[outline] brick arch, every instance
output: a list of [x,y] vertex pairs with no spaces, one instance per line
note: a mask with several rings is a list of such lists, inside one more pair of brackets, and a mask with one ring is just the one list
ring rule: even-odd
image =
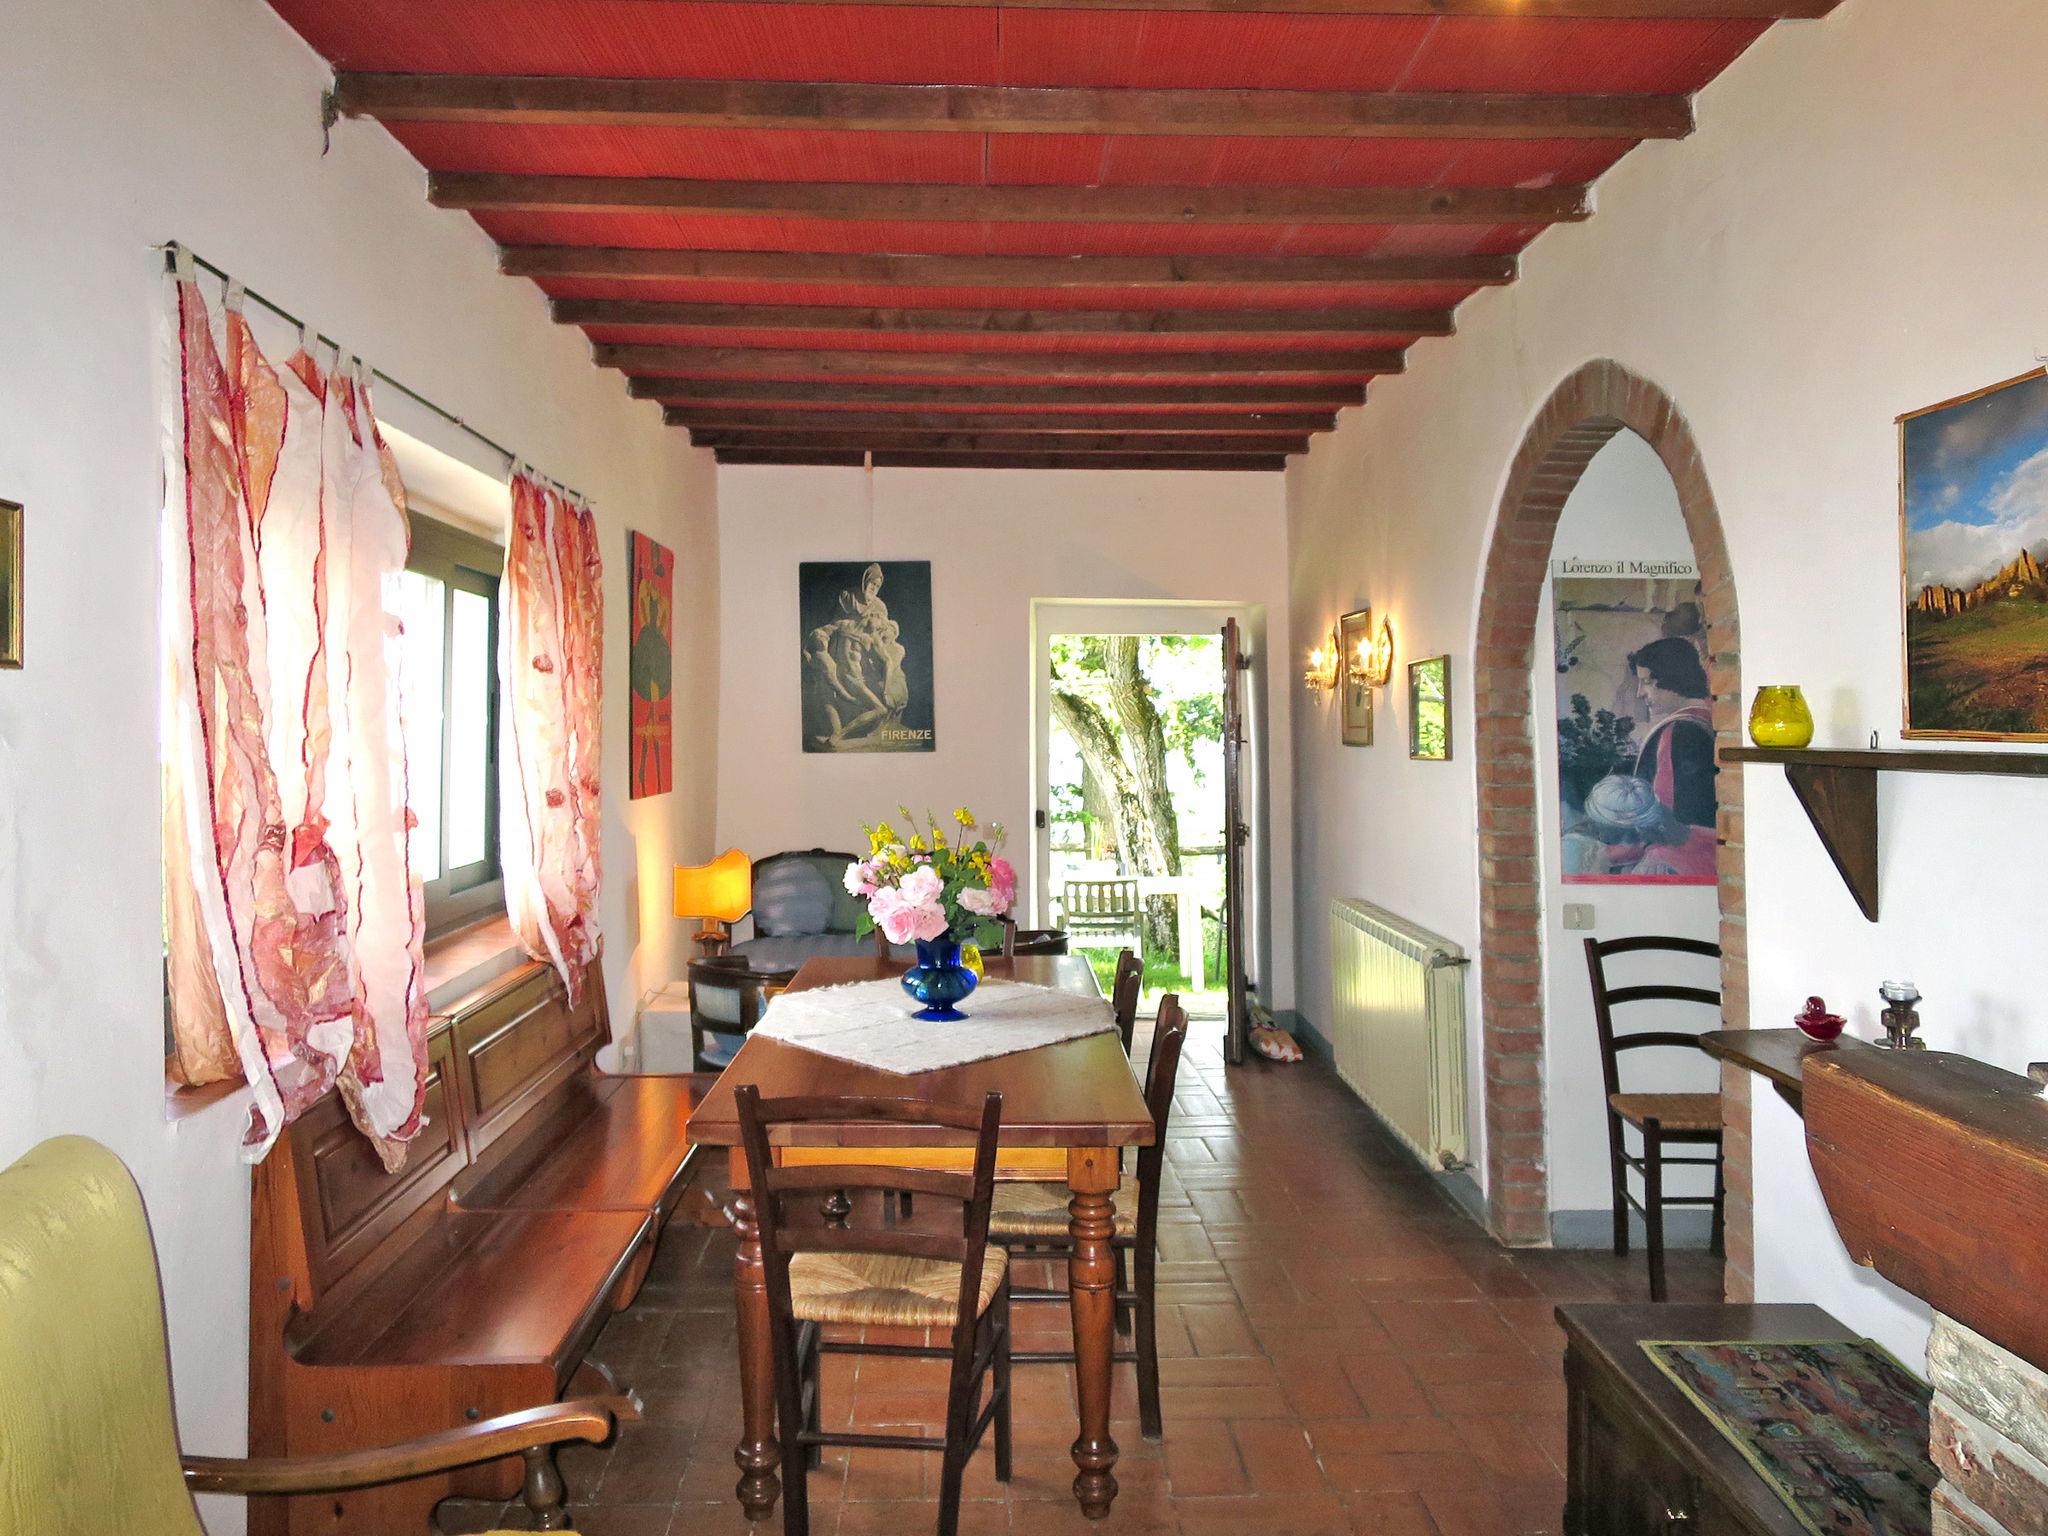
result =
[[[1737,605],[1721,519],[1692,434],[1674,403],[1655,384],[1607,359],[1587,364],[1564,381],[1536,415],[1509,473],[1487,559],[1477,621],[1475,699],[1479,784],[1483,1050],[1490,1224],[1500,1240],[1517,1245],[1545,1244],[1549,1238],[1543,1085],[1542,877],[1530,684],[1538,613],[1560,512],[1593,457],[1624,428],[1639,434],[1658,454],[1675,483],[1704,589],[1715,727],[1720,743],[1736,743],[1742,715]],[[1719,871],[1723,992],[1731,1028],[1747,1017],[1747,967],[1743,893],[1742,776],[1734,771],[1719,776]],[[1729,1282],[1732,1297],[1745,1291],[1751,1267],[1747,1077],[1732,1072],[1728,1078]]]

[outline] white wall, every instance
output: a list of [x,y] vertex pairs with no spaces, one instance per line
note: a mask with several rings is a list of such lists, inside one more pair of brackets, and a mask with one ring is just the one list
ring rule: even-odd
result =
[[[172,1125],[163,1116],[157,748],[158,432],[153,388],[160,263],[150,244],[176,237],[594,498],[604,530],[608,623],[604,930],[611,1007],[625,1019],[644,987],[672,975],[686,941],[664,910],[668,864],[709,848],[716,688],[715,468],[647,404],[628,403],[620,379],[591,368],[578,337],[551,325],[533,288],[495,275],[492,249],[468,218],[427,208],[420,169],[378,128],[342,123],[326,156],[317,114],[327,69],[257,0],[112,0],[90,6],[14,5],[0,57],[0,294],[0,495],[26,503],[26,669],[0,676],[0,1163],[53,1133],[83,1132],[109,1143],[136,1171],[152,1214],[165,1275],[181,1419],[192,1450],[232,1453],[244,1445],[248,1172],[235,1161],[240,1109],[227,1104]],[[626,527],[641,527],[678,550],[677,792],[631,805],[625,800]],[[208,1512],[220,1529],[240,1528],[238,1505]]]
[[[1032,811],[1031,604],[1035,598],[1080,598],[1263,605],[1270,630],[1262,649],[1282,682],[1268,697],[1274,891],[1288,890],[1289,768],[1287,598],[1282,478],[1268,473],[883,469],[874,472],[872,517],[862,468],[734,467],[720,471],[720,550],[726,599],[722,612],[721,689],[728,723],[719,743],[718,840],[756,855],[793,847],[851,848],[862,823],[891,815],[899,804],[942,813],[961,802],[1011,828],[1010,854],[1021,872],[1027,868]],[[932,560],[936,751],[904,754],[805,754],[800,744],[798,562],[873,558]],[[1283,901],[1272,930],[1275,953],[1285,957],[1293,943]],[[1284,962],[1268,997],[1278,1007],[1292,1006]]]
[[[1746,682],[1799,680],[1815,701],[1821,746],[1897,740],[1901,686],[1895,416],[2025,370],[2048,341],[2048,202],[2041,195],[2048,13],[2036,0],[1850,0],[1825,21],[1776,27],[1702,97],[1692,140],[1644,146],[1601,182],[1593,220],[1546,234],[1527,255],[1523,280],[1464,305],[1458,338],[1418,345],[1407,377],[1388,381],[1288,472],[1295,629],[1309,634],[1364,593],[1392,613],[1409,655],[1447,649],[1468,660],[1484,551],[1507,469],[1538,406],[1576,366],[1606,356],[1659,382],[1688,417],[1722,511],[1739,594]],[[1862,921],[1775,769],[1747,769],[1748,915],[1753,1021],[1770,1024],[1820,992],[1873,1034],[1878,981],[1903,973],[1922,986],[1930,1041],[2016,1068],[2039,1055],[2044,1020],[2033,969],[2048,831],[2041,788],[2028,782],[1896,775],[1883,784],[1884,921]],[[1384,752],[1345,754],[1306,712],[1297,734],[1300,982],[1310,1016],[1328,1009],[1320,912],[1331,895],[1357,890],[1478,947],[1473,762],[1433,770]],[[1924,1311],[1849,1265],[1820,1212],[1796,1121],[1772,1093],[1758,1092],[1755,1129],[1757,1290],[1763,1299],[1811,1298],[1910,1356],[1922,1347]],[[1459,669],[1459,718],[1471,719],[1470,666]]]
[[[1583,951],[1583,939],[1665,934],[1714,941],[1718,936],[1718,893],[1714,887],[1564,885],[1561,881],[1560,814],[1555,730],[1557,683],[1551,591],[1546,583],[1537,620],[1531,694],[1537,727],[1537,813],[1542,843],[1546,1019],[1545,1080],[1548,1195],[1558,1241],[1605,1244],[1611,1231],[1605,1095]],[[1654,450],[1639,436],[1624,430],[1593,459],[1559,516],[1552,559],[1692,561],[1694,556],[1673,480]],[[1719,1082],[1717,1066],[1703,1058],[1687,1061],[1679,1052],[1652,1050],[1623,1057],[1622,1082],[1632,1091],[1713,1091]],[[1656,980],[1711,987],[1719,984],[1713,961],[1664,956],[1652,959],[1621,956],[1609,960],[1614,985]],[[1638,1004],[1620,1011],[1619,1028],[1700,1028],[1698,1005]],[[1592,933],[1564,928],[1564,904],[1589,904],[1595,911]],[[1667,1187],[1676,1195],[1707,1193],[1711,1187],[1682,1172]]]

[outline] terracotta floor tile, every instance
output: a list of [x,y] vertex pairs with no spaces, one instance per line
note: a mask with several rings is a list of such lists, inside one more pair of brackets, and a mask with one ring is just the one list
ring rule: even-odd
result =
[[1252,1490],[1260,1495],[1323,1493],[1327,1487],[1318,1457],[1302,1424],[1297,1420],[1234,1420],[1229,1426]]
[[1221,1420],[1177,1424],[1164,1441],[1168,1487],[1175,1499],[1205,1495],[1247,1493],[1252,1487],[1251,1477],[1242,1463],[1229,1422]]
[[1335,1495],[1315,1494],[1176,1500],[1174,1506],[1182,1536],[1325,1536],[1352,1536],[1350,1513]]

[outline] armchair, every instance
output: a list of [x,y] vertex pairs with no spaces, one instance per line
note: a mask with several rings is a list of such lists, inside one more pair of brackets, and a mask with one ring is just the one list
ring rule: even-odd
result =
[[568,1523],[552,1447],[567,1441],[603,1442],[617,1419],[639,1417],[631,1398],[586,1398],[525,1409],[385,1448],[292,1459],[240,1459],[182,1456],[173,1415],[161,1291],[155,1253],[139,1191],[122,1163],[102,1145],[78,1136],[46,1141],[0,1173],[0,1438],[7,1470],[0,1478],[0,1536],[120,1531],[138,1536],[204,1536],[191,1493],[280,1494],[327,1491],[393,1482],[518,1454],[525,1458],[524,1499],[540,1529],[561,1529]]

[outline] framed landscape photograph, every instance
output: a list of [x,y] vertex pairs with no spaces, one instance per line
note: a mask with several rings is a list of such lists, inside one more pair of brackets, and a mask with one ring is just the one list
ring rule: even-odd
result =
[[0,667],[17,668],[22,667],[23,633],[23,564],[22,505],[8,501],[0,501]]
[[1373,708],[1372,687],[1360,673],[1360,646],[1370,649],[1372,638],[1372,611],[1367,608],[1344,615],[1339,622],[1338,684],[1342,703],[1342,742],[1353,747],[1373,745]]
[[1905,686],[1904,735],[1910,738],[2048,741],[2048,529],[2048,369],[2038,371],[1901,417],[1901,506]]
[[812,753],[935,751],[931,566],[929,561],[854,562],[801,562],[799,581],[803,751]]
[[1450,657],[1445,655],[1410,662],[1408,666],[1408,710],[1411,759],[1427,761],[1447,761],[1451,758]]

